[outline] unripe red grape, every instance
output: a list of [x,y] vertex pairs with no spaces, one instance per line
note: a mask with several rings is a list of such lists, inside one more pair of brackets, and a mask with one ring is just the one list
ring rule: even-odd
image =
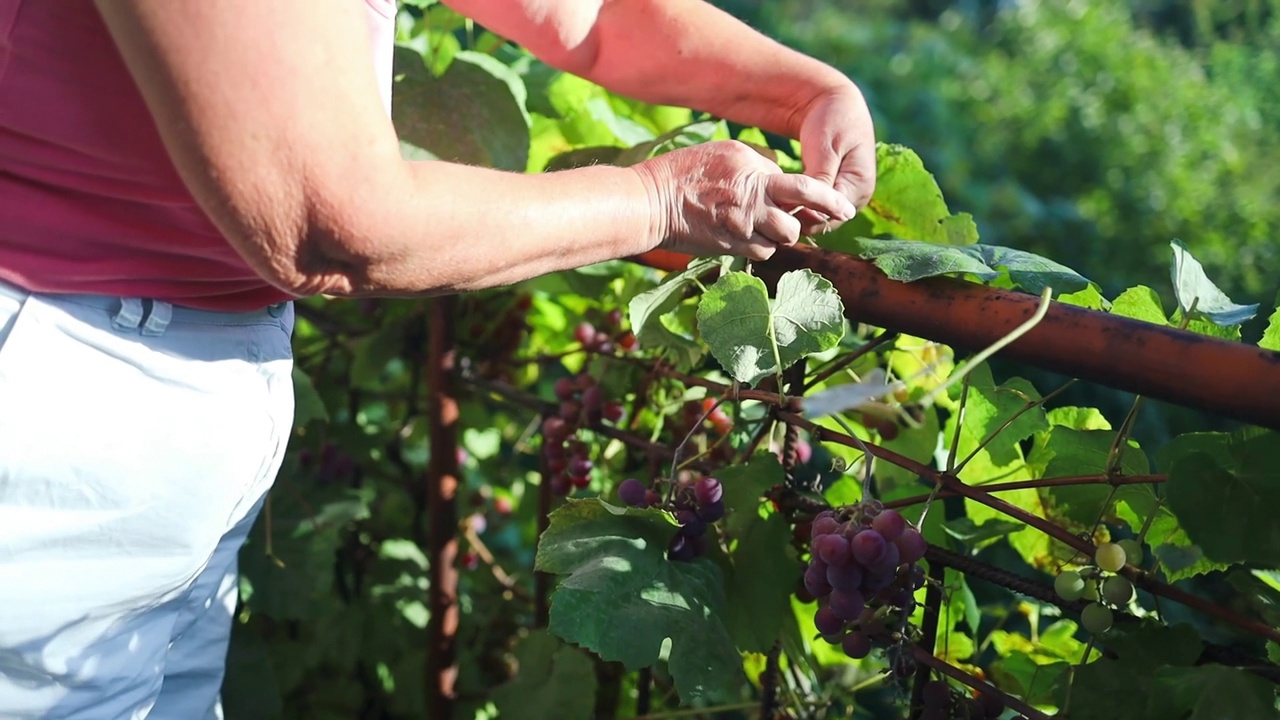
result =
[[643,483],[639,480],[634,478],[628,478],[618,485],[618,496],[625,504],[643,509],[649,505],[646,501],[647,489]]
[[853,557],[860,563],[866,566],[873,566],[884,556],[886,543],[883,537],[877,532],[873,530],[865,530],[853,536],[849,543]]
[[589,474],[593,467],[593,463],[589,459],[582,457],[575,457],[569,460],[568,470],[570,474],[576,476],[585,476]]
[[828,580],[829,567],[819,560],[807,566],[803,579],[806,589],[816,597],[825,597],[833,590]]
[[706,505],[720,501],[723,494],[723,489],[721,484],[715,477],[706,477],[701,479],[695,484],[694,489],[695,496],[699,505]]
[[872,648],[870,638],[864,633],[855,631],[847,634],[843,639],[841,644],[843,650],[848,657],[855,659],[861,659],[866,657],[870,652]]
[[927,549],[927,544],[922,535],[916,530],[908,527],[894,542],[900,552],[900,563],[909,564],[917,562],[924,557]]
[[580,417],[582,408],[580,403],[574,400],[571,400],[562,402],[559,411],[559,416],[565,421],[569,423],[576,423]]
[[851,621],[856,620],[865,608],[865,601],[863,595],[857,591],[843,591],[834,589],[829,597],[829,605],[833,613],[842,620]]
[[598,385],[594,385],[583,391],[582,400],[584,406],[588,412],[603,412],[604,406],[604,394],[602,389]]
[[550,443],[560,443],[564,441],[568,435],[568,427],[566,422],[563,418],[556,416],[548,416],[543,420],[542,427],[542,432],[546,440]]
[[657,491],[649,488],[645,493],[645,502],[647,506],[652,507],[660,505],[662,502],[662,495]]
[[584,346],[588,346],[594,343],[596,335],[596,330],[592,324],[584,321],[580,323],[575,327],[574,336],[575,340]]
[[875,516],[871,527],[887,541],[892,542],[901,536],[906,527],[906,523],[900,513],[892,509],[886,509]]
[[844,591],[858,591],[863,581],[863,573],[860,567],[852,562],[842,566],[827,566],[826,581],[832,588]]
[[849,563],[851,559],[850,546],[843,536],[831,534],[819,537],[812,545],[813,552],[829,565],[844,565]]
[[707,522],[716,522],[724,517],[725,511],[723,501],[717,499],[717,501],[703,505],[698,506],[696,510],[698,516]]
[[563,377],[556,380],[554,387],[555,394],[558,400],[565,401],[573,399],[576,391],[573,379],[568,377]]
[[590,477],[586,475],[573,475],[571,474],[569,479],[574,488],[584,489],[590,485]]
[[823,605],[815,613],[814,619],[815,625],[820,634],[824,636],[833,636],[840,632],[844,626],[844,621],[835,615],[827,605]]
[[603,411],[603,417],[610,422],[615,423],[619,421],[623,418],[625,412],[622,404],[615,402],[610,402],[605,404]]

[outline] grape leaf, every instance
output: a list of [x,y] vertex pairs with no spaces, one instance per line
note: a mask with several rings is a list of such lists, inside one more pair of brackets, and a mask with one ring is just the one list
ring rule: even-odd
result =
[[[985,447],[992,463],[1004,466],[1022,457],[1016,446],[1019,442],[1037,432],[1048,428],[1045,412],[1040,405],[1019,414],[1029,403],[1040,399],[1040,394],[1027,380],[1015,377],[996,387],[989,364],[984,363],[973,369],[968,376],[968,388],[964,414],[964,424],[957,449],[957,458],[962,460],[993,432],[1000,431]],[[952,399],[958,401],[965,393],[963,386],[957,383],[947,390]]]
[[1208,559],[1201,548],[1192,543],[1170,508],[1156,495],[1151,486],[1141,485],[1129,485],[1120,487],[1116,497],[1116,515],[1127,523],[1134,532],[1138,532],[1144,527],[1148,528],[1144,540],[1151,546],[1153,554],[1160,560],[1161,568],[1170,582],[1226,568],[1230,564],[1214,562]]
[[578,650],[565,644],[545,630],[538,630],[529,634],[515,649],[517,672],[514,678],[493,690],[491,698],[502,718],[512,720],[539,720],[552,717],[568,720],[587,719],[593,716],[596,687],[595,671],[591,660]]
[[1185,718],[1189,720],[1261,720],[1280,717],[1275,706],[1274,686],[1262,678],[1240,669],[1218,665],[1206,665],[1195,667],[1162,667],[1155,669],[1152,685],[1154,691],[1149,695],[1144,720],[1167,720],[1171,718]]
[[295,364],[292,373],[295,398],[295,426],[303,427],[313,420],[318,420],[327,423],[330,418],[324,403],[313,383],[309,375]]
[[745,464],[721,468],[716,474],[723,487],[723,500],[726,510],[725,528],[732,538],[742,538],[759,517],[758,512],[764,493],[775,485],[785,481],[784,471],[777,457],[771,453],[762,453],[755,456]]
[[1171,276],[1179,306],[1183,313],[1187,313],[1194,304],[1194,314],[1205,318],[1220,326],[1240,325],[1254,316],[1259,306],[1255,304],[1246,306],[1233,303],[1207,276],[1203,267],[1180,240],[1174,239],[1171,243],[1173,254]]
[[[1150,718],[1146,715],[1148,696],[1156,692],[1166,692],[1167,688],[1155,681],[1154,674],[1161,668],[1191,666],[1199,657],[1202,647],[1196,632],[1187,625],[1165,626],[1152,622],[1145,622],[1135,627],[1118,626],[1108,633],[1107,646],[1117,657],[1100,659],[1076,669],[1071,702],[1071,716],[1094,720],[1130,720],[1134,718]],[[1159,720],[1183,717],[1182,712],[1173,712]]]
[[1034,705],[1060,705],[1064,699],[1068,676],[1071,666],[1070,662],[1061,660],[1038,663],[1026,654],[1020,653],[1006,656],[992,664],[993,679],[1002,690],[1015,694],[1025,701]]
[[740,651],[765,653],[771,648],[783,628],[783,620],[790,604],[790,597],[802,574],[802,569],[790,544],[791,530],[784,518],[776,513],[764,519],[753,514],[731,557],[733,562],[726,589],[726,596],[732,599],[726,621],[731,635]]
[[689,365],[695,364],[702,354],[697,344],[672,332],[662,324],[661,317],[675,310],[684,297],[685,292],[694,285],[699,277],[713,269],[718,262],[713,258],[694,258],[685,270],[667,277],[656,287],[633,297],[628,305],[630,324],[640,346],[660,348],[683,357]]
[[990,282],[1006,275],[1014,286],[1038,295],[1047,285],[1058,292],[1076,292],[1090,287],[1090,281],[1065,266],[1029,252],[989,245],[944,246],[912,240],[858,238],[850,252],[870,260],[891,279],[907,282],[940,275],[971,275],[982,281]]
[[[1043,464],[1042,477],[1060,477],[1101,474],[1105,472],[1110,449],[1116,438],[1116,432],[1108,430],[1078,430],[1069,427],[1055,426],[1045,435],[1039,438],[1032,459],[1033,464]],[[1044,492],[1054,503],[1055,512],[1080,524],[1091,525],[1111,493],[1112,486],[1105,482],[1045,488]],[[1126,444],[1120,463],[1119,472],[1124,475],[1136,475],[1149,473],[1147,457],[1131,438]]]
[[664,552],[675,530],[669,517],[656,510],[619,509],[596,499],[570,500],[551,515],[550,525],[538,545],[535,566],[537,570],[563,576],[551,599],[549,629],[562,639],[583,646],[606,660],[621,662],[629,671],[653,665],[659,660],[664,641],[671,640],[668,666],[682,700],[715,702],[737,697],[742,677],[739,655],[723,622],[726,607],[720,570],[712,561],[702,558],[689,562],[668,561]]
[[968,245],[978,242],[978,231],[972,217],[964,213],[952,215],[933,176],[927,171],[918,155],[908,147],[882,143],[877,145],[877,180],[875,193],[866,207],[838,230],[819,239],[823,246],[837,246],[857,236],[890,236],[944,245]]
[[1195,433],[1178,437],[1162,449],[1158,456],[1168,473],[1165,489],[1169,505],[1192,541],[1201,547],[1210,559],[1221,562],[1254,562],[1266,567],[1276,567],[1280,558],[1280,524],[1274,522],[1273,511],[1280,503],[1280,442],[1274,432],[1246,429],[1230,435],[1219,433]]
[[1274,351],[1280,351],[1280,296],[1277,299],[1278,308],[1274,310],[1269,319],[1268,324],[1258,344],[1261,348]]
[[1089,309],[1104,311],[1108,310],[1111,304],[1103,297],[1095,286],[1091,285],[1079,291],[1061,294],[1056,298],[1059,302]]
[[724,274],[703,296],[697,312],[698,328],[716,358],[729,374],[740,382],[751,384],[790,366],[807,355],[827,350],[838,344],[844,329],[843,306],[838,294],[827,280],[809,270],[787,272],[778,281],[775,300],[769,300],[763,281],[744,272]]
[[1110,313],[1155,324],[1167,326],[1169,323],[1159,297],[1155,291],[1146,286],[1139,285],[1126,290],[1117,297],[1112,303]]
[[523,85],[518,75],[496,60],[482,53],[463,51],[458,53],[443,75],[437,78],[428,71],[422,55],[404,46],[397,46],[395,53],[395,73],[400,77],[395,90],[392,116],[398,134],[401,139],[444,160],[514,171],[524,171],[527,167],[530,138],[530,119],[524,107]]

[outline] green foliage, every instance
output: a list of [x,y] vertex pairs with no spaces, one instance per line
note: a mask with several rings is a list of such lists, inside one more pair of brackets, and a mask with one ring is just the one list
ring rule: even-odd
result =
[[722,701],[737,695],[740,672],[736,652],[725,625],[726,606],[719,569],[710,561],[678,562],[668,560],[664,551],[674,532],[671,523],[655,510],[623,510],[595,500],[572,501],[551,515],[551,524],[538,545],[537,569],[565,576],[551,597],[551,632],[635,671],[658,662],[665,641],[671,642],[667,662],[683,701]]

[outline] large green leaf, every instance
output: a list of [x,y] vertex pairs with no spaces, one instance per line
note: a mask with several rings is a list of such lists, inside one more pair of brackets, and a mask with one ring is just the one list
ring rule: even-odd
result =
[[1090,286],[1089,281],[1070,268],[1029,252],[989,245],[939,246],[932,243],[911,240],[858,238],[851,251],[860,257],[871,260],[891,279],[907,282],[940,275],[969,275],[986,282],[994,281],[1006,275],[1013,286],[1038,294],[1047,286],[1058,292],[1077,292]]
[[[1044,464],[1043,477],[1056,477],[1100,475],[1106,471],[1111,448],[1117,437],[1116,432],[1108,430],[1082,430],[1056,425],[1038,443],[1032,461]],[[1080,524],[1090,525],[1097,519],[1103,504],[1111,496],[1112,486],[1104,481],[1099,483],[1052,487],[1045,490],[1047,496],[1053,499],[1055,511]],[[1121,475],[1146,474],[1149,470],[1148,458],[1131,438],[1125,443],[1118,468]]]
[[1171,718],[1184,718],[1188,720],[1263,720],[1280,718],[1276,708],[1274,686],[1265,679],[1241,669],[1219,665],[1207,665],[1195,667],[1161,667],[1156,669],[1152,684],[1156,691],[1149,694],[1145,720],[1167,720]]
[[515,678],[493,690],[492,699],[503,720],[540,720],[553,717],[568,720],[584,720],[593,717],[597,681],[592,661],[579,650],[565,644],[546,631],[535,631],[522,640],[515,650],[517,669]]
[[732,566],[725,593],[729,600],[727,623],[736,644],[741,651],[764,653],[770,649],[783,628],[783,621],[790,605],[790,597],[803,572],[790,543],[791,529],[782,516],[773,513],[766,520],[753,514],[747,527],[731,555]]
[[852,238],[860,236],[888,236],[945,245],[970,245],[978,241],[977,227],[970,214],[950,214],[938,185],[915,152],[901,145],[879,144],[877,148],[877,179],[876,190],[868,205],[858,215],[835,232],[819,239],[824,246],[841,247]]
[[1123,291],[1113,302],[1109,311],[1113,314],[1159,325],[1169,325],[1168,320],[1157,293],[1149,287],[1139,285]]
[[1192,540],[1201,547],[1209,558],[1221,562],[1253,562],[1268,567],[1280,567],[1280,524],[1275,521],[1275,508],[1280,507],[1280,439],[1275,432],[1247,429],[1233,434],[1200,433],[1181,436],[1162,449],[1158,456],[1168,473],[1166,492],[1169,505]]
[[1202,266],[1181,241],[1175,239],[1171,243],[1173,258],[1171,273],[1175,292],[1181,311],[1186,314],[1194,305],[1194,314],[1203,317],[1220,326],[1240,325],[1254,316],[1259,306],[1255,304],[1247,306],[1236,304],[1209,279]]
[[[1267,326],[1262,337],[1258,343],[1259,347],[1274,351],[1280,351],[1280,306],[1270,316]],[[1280,302],[1280,296],[1276,299]]]
[[686,702],[714,702],[736,697],[743,679],[738,655],[724,624],[726,606],[719,567],[704,558],[685,563],[667,560],[666,547],[676,530],[669,517],[656,510],[624,510],[593,499],[571,500],[552,514],[550,525],[540,541],[536,557],[536,569],[563,576],[551,597],[550,630],[565,640],[583,646],[607,660],[618,661],[631,670],[654,665],[659,660],[664,641],[671,641],[668,665],[680,697]]
[[401,78],[395,86],[392,115],[397,132],[402,140],[443,160],[523,172],[527,167],[530,138],[530,121],[524,106],[523,86],[519,77],[508,67],[485,54],[468,51],[459,52],[443,75],[437,78],[429,72],[421,54],[402,46],[396,48],[395,71]]
[[1167,720],[1185,717],[1186,708],[1158,718],[1147,716],[1148,697],[1157,692],[1168,692],[1169,688],[1156,681],[1155,674],[1158,670],[1177,667],[1190,667],[1199,657],[1202,647],[1193,629],[1185,625],[1169,627],[1149,622],[1136,627],[1113,629],[1108,637],[1107,648],[1115,654],[1115,658],[1102,658],[1077,669],[1072,691],[1069,715],[1090,720],[1131,720],[1138,717],[1147,720]]
[[661,324],[661,317],[676,308],[690,288],[696,285],[698,278],[713,269],[717,264],[716,258],[694,258],[685,270],[668,276],[657,286],[645,292],[635,295],[628,304],[630,325],[640,345],[651,347],[667,347],[672,333]]
[[790,366],[807,355],[825,351],[837,345],[844,332],[843,304],[830,282],[808,269],[785,273],[778,281],[775,300],[770,301],[763,280],[743,272],[734,272],[723,275],[703,296],[697,312],[698,328],[716,358],[730,375],[740,382],[753,383]]

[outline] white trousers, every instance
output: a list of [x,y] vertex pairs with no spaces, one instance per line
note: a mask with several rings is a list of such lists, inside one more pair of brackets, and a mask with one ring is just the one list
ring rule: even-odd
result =
[[166,303],[106,297],[32,295],[0,282],[0,718],[201,720],[221,717],[218,699],[237,594],[237,553],[280,466],[292,425],[292,306],[286,303],[256,313],[214,313],[175,308]]

